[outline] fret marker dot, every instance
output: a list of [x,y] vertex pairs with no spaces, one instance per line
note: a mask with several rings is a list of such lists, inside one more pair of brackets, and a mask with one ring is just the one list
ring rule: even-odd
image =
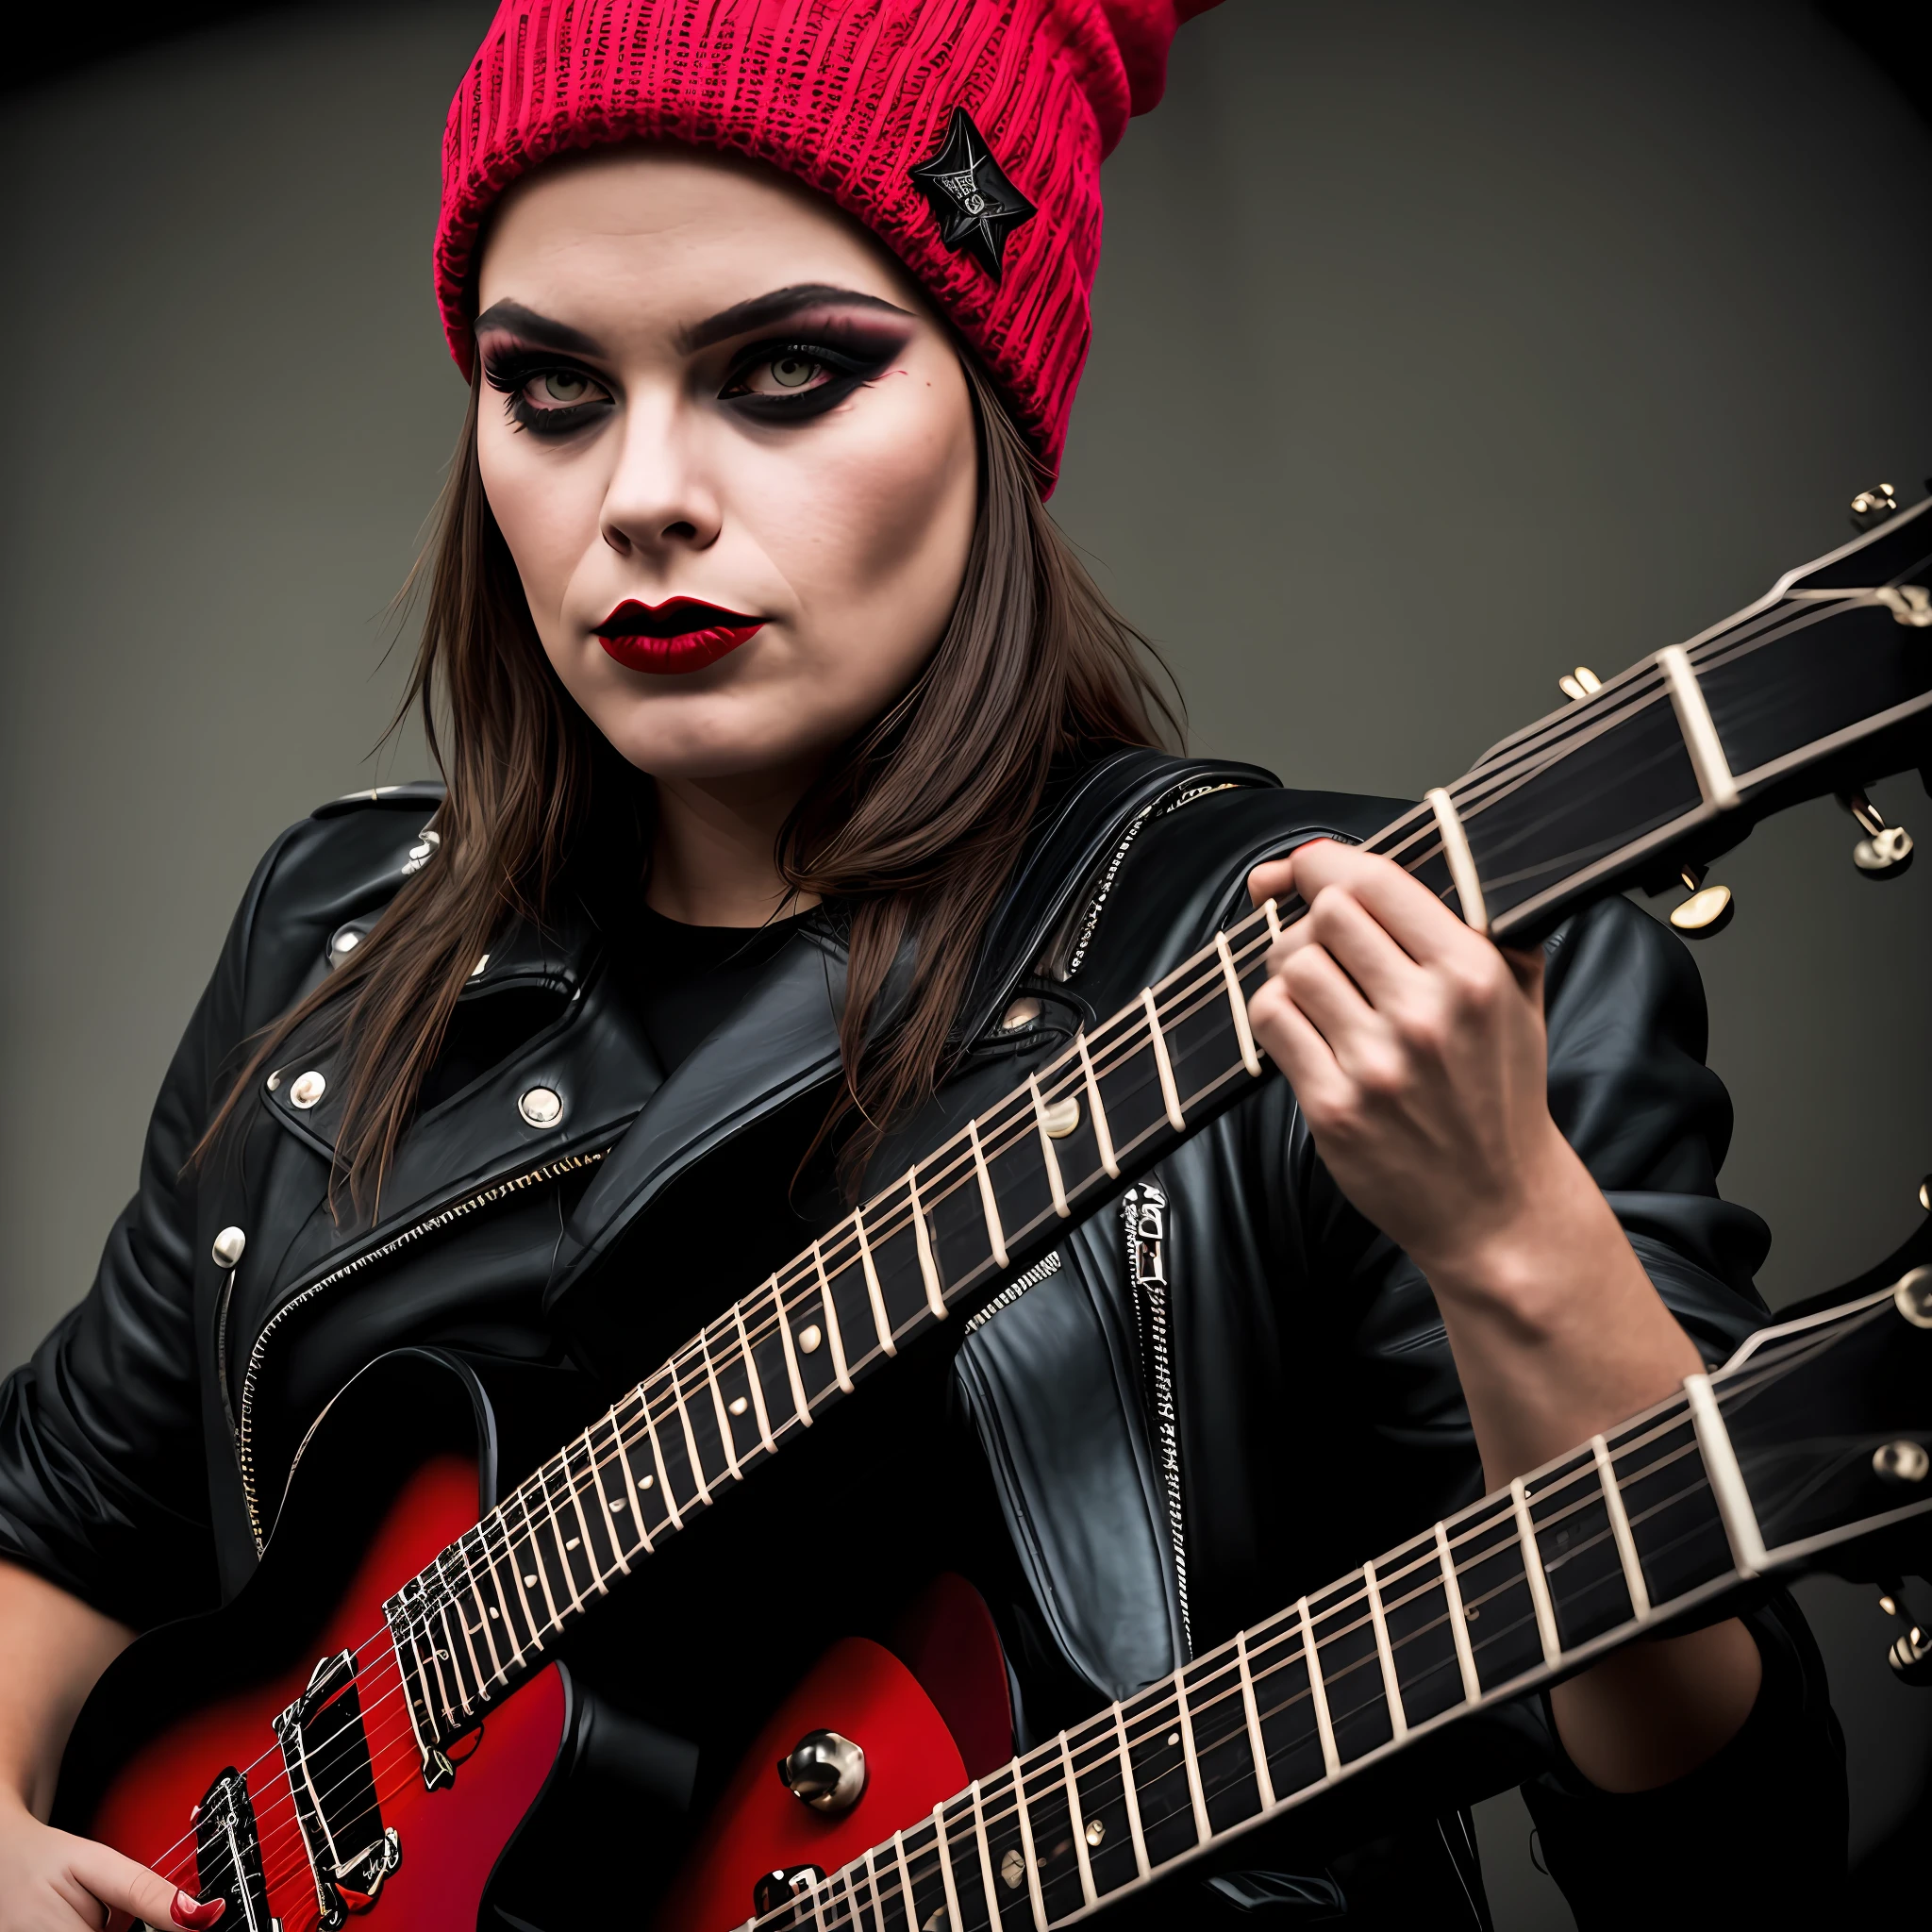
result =
[[491,1607],[488,1608],[488,1616],[492,1619],[499,1619],[499,1612],[495,1607]]
[[640,1479],[639,1486],[641,1490],[649,1491],[654,1485],[655,1477],[647,1474]]
[[539,1582],[538,1576],[534,1574],[527,1574],[523,1579],[524,1585],[527,1588],[536,1588]]
[[747,1411],[749,1406],[747,1397],[741,1396],[731,1401],[728,1405],[728,1412],[735,1417],[742,1417]]
[[565,1544],[566,1551],[573,1551],[578,1548],[580,1544],[580,1538],[571,1538]]
[[610,1508],[613,1514],[623,1513],[627,1507],[626,1502],[621,1498],[609,1504]]
[[1084,1836],[1088,1846],[1097,1848],[1104,1841],[1106,1828],[1103,1821],[1096,1819],[1086,1822]]
[[822,1344],[823,1339],[822,1331],[816,1324],[805,1325],[798,1335],[799,1347],[803,1353],[809,1354],[815,1353]]
[[1178,1747],[1180,1740],[1178,1731],[1168,1734],[1166,1740],[1167,1745],[1171,1747]]

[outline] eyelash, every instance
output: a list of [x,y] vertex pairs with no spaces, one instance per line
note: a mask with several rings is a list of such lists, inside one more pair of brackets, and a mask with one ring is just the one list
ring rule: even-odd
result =
[[[749,348],[736,359],[719,397],[745,415],[766,423],[796,422],[822,415],[879,375],[900,345],[869,343],[842,349],[823,340],[767,341]],[[585,425],[610,406],[611,398],[593,375],[576,365],[528,351],[502,350],[485,359],[484,377],[489,386],[504,396],[506,410],[520,430],[545,437],[562,437]],[[736,389],[759,366],[788,357],[815,362],[826,372],[828,380],[787,396]],[[579,403],[544,408],[529,404],[525,391],[541,376],[564,373],[591,382],[601,392]]]

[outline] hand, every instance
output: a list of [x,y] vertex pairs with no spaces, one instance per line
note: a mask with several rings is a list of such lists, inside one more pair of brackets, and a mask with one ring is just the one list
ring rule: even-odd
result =
[[224,1915],[219,1900],[201,1905],[158,1874],[108,1847],[52,1828],[32,1815],[16,1796],[0,1798],[0,1932],[99,1932],[106,1925],[143,1922],[162,1932],[205,1932]]
[[1596,1193],[1547,1108],[1541,953],[1507,953],[1471,930],[1425,888],[1388,858],[1319,840],[1254,871],[1249,888],[1256,904],[1296,888],[1309,909],[1271,950],[1267,979],[1250,1003],[1252,1029],[1290,1079],[1321,1157],[1348,1200],[1417,1260],[1439,1291],[1499,1286],[1509,1272],[1502,1250],[1580,1187]]

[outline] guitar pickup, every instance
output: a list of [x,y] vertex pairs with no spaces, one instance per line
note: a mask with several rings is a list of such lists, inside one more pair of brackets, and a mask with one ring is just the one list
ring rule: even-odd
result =
[[193,1814],[196,1853],[196,1896],[204,1902],[218,1899],[226,1909],[223,1918],[234,1932],[282,1932],[281,1922],[271,1914],[256,1820],[244,1775],[232,1766],[224,1769],[211,1783]]
[[337,1932],[350,1914],[369,1910],[402,1859],[397,1830],[383,1825],[360,1706],[355,1656],[346,1650],[319,1661],[303,1694],[274,1721],[317,1894],[321,1932]]

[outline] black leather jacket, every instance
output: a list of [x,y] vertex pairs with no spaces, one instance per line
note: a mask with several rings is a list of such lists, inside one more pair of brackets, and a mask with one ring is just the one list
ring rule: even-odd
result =
[[[247,1038],[319,980],[416,867],[435,863],[435,788],[412,785],[326,805],[280,838],[258,869],[158,1102],[138,1193],[113,1229],[93,1288],[0,1396],[0,1550],[137,1627],[208,1606],[246,1579],[300,1438],[334,1391],[382,1350],[430,1341],[484,1361],[566,1366],[611,1390],[642,1371],[832,1218],[830,1195],[797,1168],[834,1078],[843,958],[836,917],[808,917],[730,1018],[665,1080],[637,1020],[621,936],[578,908],[503,936],[466,991],[450,1048],[461,1084],[417,1117],[369,1224],[329,1195],[341,1083],[329,1053],[297,1053],[248,1102],[240,1145],[199,1173],[186,1162]],[[1343,1201],[1315,1155],[1287,1083],[1274,1077],[1005,1293],[937,1375],[908,1366],[846,1406],[851,1422],[762,1475],[634,1594],[580,1668],[623,1710],[705,1745],[707,1777],[828,1635],[874,1624],[933,1567],[964,1568],[991,1600],[1008,1641],[1023,1731],[1039,1731],[1128,1690],[1475,1495],[1479,1469],[1441,1320],[1420,1272]],[[1548,1856],[1586,1925],[1669,1916],[1723,1859],[1728,1924],[1742,1862],[1790,1896],[1842,1861],[1842,1780],[1817,1655],[1786,1599],[1754,1608],[1768,1687],[1741,1738],[1695,1777],[1639,1799],[1595,1794],[1566,1766],[1537,1704],[1472,1728],[1424,1794],[1391,1785],[1344,1833],[1367,1849],[1309,1848],[1234,1885],[1295,1924],[1347,1904],[1353,1923],[1481,1923],[1480,1886],[1455,1806],[1528,1777]],[[1400,810],[1395,802],[1285,791],[1258,769],[1126,753],[1072,781],[1044,815],[978,958],[958,1074],[876,1158],[879,1179],[1198,947],[1242,904],[1246,870],[1310,836],[1364,837]],[[1616,898],[1566,924],[1549,943],[1550,1101],[1666,1300],[1713,1362],[1763,1318],[1750,1277],[1767,1244],[1761,1223],[1716,1195],[1729,1102],[1705,1065],[1702,989],[1680,943]],[[758,1631],[728,1673],[643,1667],[732,1630]],[[247,1241],[232,1275],[212,1255],[226,1227]]]

